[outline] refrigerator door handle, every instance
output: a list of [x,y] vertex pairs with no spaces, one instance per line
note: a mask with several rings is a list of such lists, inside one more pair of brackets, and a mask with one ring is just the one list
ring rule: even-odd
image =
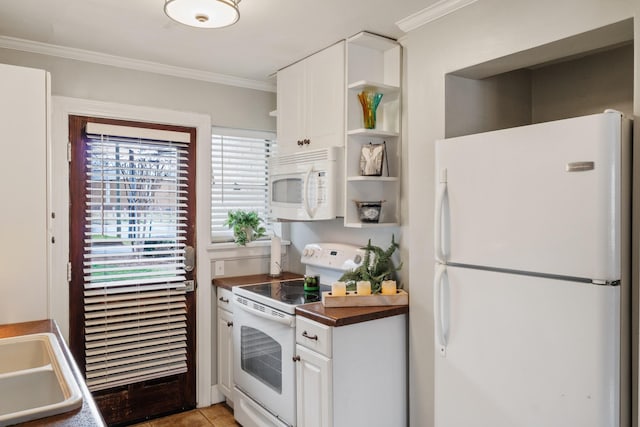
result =
[[446,254],[444,249],[443,240],[447,236],[443,236],[443,214],[444,203],[447,192],[446,169],[441,172],[441,178],[437,186],[436,193],[434,224],[434,242],[435,256],[436,260],[443,263],[445,262]]
[[447,313],[443,313],[442,300],[442,286],[443,280],[446,276],[446,266],[441,264],[437,264],[436,269],[433,286],[433,304],[435,331],[435,341],[436,349],[442,358],[446,356],[446,336],[444,330],[443,314],[449,315]]

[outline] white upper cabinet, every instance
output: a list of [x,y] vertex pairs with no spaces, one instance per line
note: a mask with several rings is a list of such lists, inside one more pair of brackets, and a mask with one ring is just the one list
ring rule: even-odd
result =
[[277,73],[277,137],[280,153],[291,152],[298,146],[298,142],[302,140],[306,132],[305,127],[304,109],[305,79],[305,64],[302,62],[298,62],[282,70]]
[[31,321],[50,317],[48,307],[49,252],[48,247],[48,158],[50,85],[48,72],[41,70],[0,64],[0,132],[4,146],[5,160],[0,171],[0,188],[3,206],[0,216],[0,237],[4,245],[0,252],[0,323],[9,323]]
[[277,136],[279,153],[289,153],[307,149],[316,149],[334,146],[344,146],[345,70],[345,42],[342,41],[279,71],[277,75]]

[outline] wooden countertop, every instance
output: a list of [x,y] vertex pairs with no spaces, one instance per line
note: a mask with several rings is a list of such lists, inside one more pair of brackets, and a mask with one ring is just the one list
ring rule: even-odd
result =
[[283,272],[280,277],[274,278],[267,274],[260,274],[243,276],[223,277],[212,279],[212,286],[219,287],[229,290],[234,286],[241,285],[257,284],[271,282],[278,282],[283,280],[302,279],[304,276],[300,274],[288,272]]
[[[321,302],[300,305],[296,307],[295,314],[318,322],[329,326],[338,327],[408,313],[409,309],[408,305],[396,306],[347,307],[335,308],[325,308]],[[255,284],[295,279],[302,279],[304,276],[300,274],[288,272],[283,272],[281,277],[274,278],[266,274],[215,278],[211,281],[213,286],[231,290],[233,286]]]
[[334,327],[344,326],[367,321],[409,313],[409,305],[391,306],[344,307],[325,307],[321,302],[298,305],[294,313],[298,316],[305,317],[318,322],[322,324]]
[[61,335],[57,325],[53,320],[43,320],[28,322],[0,325],[0,338],[6,338],[15,336],[49,332],[55,334],[70,367],[82,393],[83,401],[82,407],[65,413],[19,424],[21,426],[58,426],[73,427],[80,426],[84,427],[99,426],[106,426],[98,409],[86,385],[78,367]]

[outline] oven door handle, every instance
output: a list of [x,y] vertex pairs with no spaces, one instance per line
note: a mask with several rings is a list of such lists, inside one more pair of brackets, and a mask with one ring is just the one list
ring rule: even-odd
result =
[[253,315],[272,321],[294,328],[295,326],[295,316],[286,315],[283,317],[278,316],[274,316],[252,308],[245,305],[237,301],[236,300],[235,308],[239,308]]

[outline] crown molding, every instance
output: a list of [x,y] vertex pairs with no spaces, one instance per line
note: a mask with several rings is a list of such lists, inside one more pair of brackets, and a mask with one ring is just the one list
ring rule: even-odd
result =
[[476,2],[478,0],[441,0],[426,8],[411,15],[396,22],[396,25],[405,33],[416,29],[430,22],[434,21],[455,11]]
[[154,73],[220,84],[270,92],[276,92],[275,85],[270,83],[199,70],[174,66],[153,62],[112,55],[91,51],[55,45],[5,36],[0,36],[0,48],[11,49],[81,61],[122,68]]

